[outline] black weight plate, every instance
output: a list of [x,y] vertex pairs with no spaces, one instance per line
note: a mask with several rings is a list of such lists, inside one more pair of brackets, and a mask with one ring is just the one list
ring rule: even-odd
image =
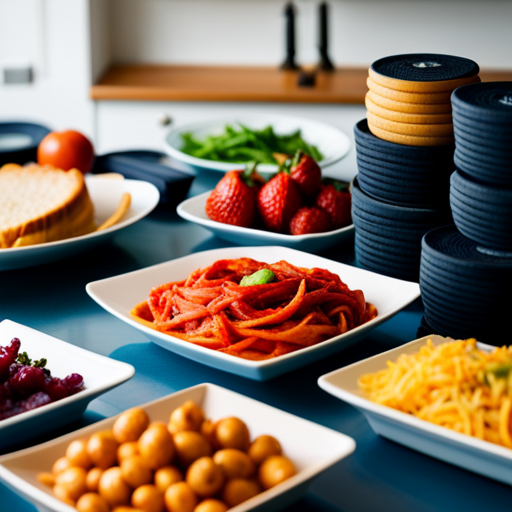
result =
[[512,257],[492,254],[479,250],[478,244],[461,234],[454,225],[435,228],[424,235],[422,242],[422,256],[426,256],[438,266],[451,271],[457,269],[456,273],[461,273],[465,275],[490,275],[502,273],[504,279],[512,277]]
[[384,236],[396,240],[400,240],[407,241],[412,239],[414,240],[418,237],[422,238],[424,234],[433,228],[430,226],[419,226],[414,223],[406,226],[394,224],[395,225],[387,225],[381,222],[380,218],[366,216],[361,217],[358,212],[353,210],[352,214],[355,227],[357,228],[361,227],[369,232]]
[[495,122],[506,123],[510,126],[512,122],[512,82],[503,81],[501,82],[486,82],[470,84],[460,87],[453,91],[451,99],[453,108],[467,113],[468,116],[478,119]]
[[454,161],[457,169],[462,171],[474,179],[479,181],[497,185],[505,185],[507,186],[512,185],[512,173],[494,169],[494,170],[484,166],[472,163],[462,159],[458,154],[455,154]]
[[411,158],[417,160],[424,158],[436,158],[435,154],[441,158],[447,157],[453,153],[454,145],[442,146],[416,146],[404,145],[386,141],[377,137],[369,130],[366,117],[354,125],[354,134],[356,142],[367,147],[403,158]]
[[393,79],[418,82],[430,82],[451,80],[476,76],[479,72],[479,67],[477,63],[469,59],[451,55],[424,53],[419,53],[415,54],[406,54],[389,56],[379,59],[372,63],[371,69],[379,74]]
[[365,193],[373,197],[399,206],[414,207],[423,207],[427,208],[435,206],[437,204],[443,204],[448,205],[449,193],[449,184],[442,187],[434,187],[436,186],[410,188],[406,191],[397,184],[382,184],[381,180],[374,177],[370,178],[366,176],[365,171],[360,170],[358,174],[358,181],[361,188]]
[[[452,174],[450,182],[451,190],[456,192],[456,196],[461,199],[467,198],[472,200],[471,205],[486,211],[492,211],[494,205],[500,205],[500,213],[507,214],[512,214],[512,188],[501,187],[480,183],[458,171]],[[504,207],[509,208],[506,210],[501,210]]]
[[402,157],[387,153],[382,150],[369,147],[356,140],[356,153],[380,162],[384,162],[399,165],[407,168],[411,167],[428,171],[432,169],[445,168],[453,166],[453,156],[454,146],[451,147],[451,151],[445,154],[434,154],[430,157],[414,158]]
[[408,182],[413,182],[423,184],[449,176],[455,168],[452,158],[449,166],[443,168],[439,167],[435,168],[422,168],[411,166],[394,165],[389,163],[371,158],[357,152],[356,157],[358,167],[361,166],[368,170],[393,179],[402,179]]

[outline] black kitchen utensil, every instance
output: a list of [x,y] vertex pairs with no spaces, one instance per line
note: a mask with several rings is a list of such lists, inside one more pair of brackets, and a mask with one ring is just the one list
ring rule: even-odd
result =
[[288,70],[296,70],[300,68],[295,62],[295,9],[293,3],[289,2],[285,7],[286,27],[286,57],[284,62],[281,67],[281,69]]
[[326,2],[322,2],[319,6],[319,45],[320,61],[318,65],[318,68],[325,71],[330,71],[334,70],[334,66],[331,61],[328,55],[328,6]]
[[96,174],[107,173],[118,173],[129,179],[136,179],[149,182],[156,186],[160,193],[160,200],[159,205],[166,208],[172,209],[185,199],[195,176],[179,171],[159,162],[167,155],[158,151],[144,150],[134,150],[132,151],[124,151],[105,154],[97,157],[92,172]]

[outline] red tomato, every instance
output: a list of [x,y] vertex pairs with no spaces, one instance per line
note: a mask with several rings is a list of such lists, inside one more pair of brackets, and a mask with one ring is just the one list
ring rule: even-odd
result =
[[52,132],[45,136],[39,145],[37,155],[38,164],[43,165],[48,164],[66,171],[76,168],[83,173],[87,173],[91,170],[94,160],[94,149],[92,144],[88,138],[79,132],[70,130],[59,132]]

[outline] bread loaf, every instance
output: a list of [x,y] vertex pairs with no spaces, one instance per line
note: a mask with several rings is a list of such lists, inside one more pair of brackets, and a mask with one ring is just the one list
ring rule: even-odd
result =
[[0,168],[0,249],[45,243],[87,234],[96,229],[93,218],[93,205],[88,193],[82,173],[75,169],[66,172],[49,166],[39,166],[35,164],[22,167],[15,164],[7,164]]

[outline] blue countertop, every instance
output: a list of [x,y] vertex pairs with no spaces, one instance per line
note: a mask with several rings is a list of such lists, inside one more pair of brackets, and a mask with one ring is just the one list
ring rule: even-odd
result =
[[[198,251],[230,246],[204,229],[181,220],[175,213],[156,211],[145,219],[119,233],[111,244],[68,260],[30,268],[0,272],[0,320],[10,319],[82,347],[132,364],[137,372],[131,380],[91,402],[81,422],[64,430],[73,429],[115,414],[127,408],[203,382],[215,383],[354,437],[357,444],[355,452],[326,471],[315,480],[305,497],[287,510],[329,512],[389,511],[399,512],[478,511],[500,508],[506,511],[512,501],[512,491],[510,487],[429,457],[387,440],[375,434],[363,415],[355,409],[321,390],[317,384],[318,376],[414,339],[423,314],[421,300],[416,301],[356,344],[320,362],[265,382],[257,382],[209,368],[167,351],[148,341],[143,334],[107,313],[86,294],[85,286],[88,282],[135,270]],[[36,509],[0,484],[0,511],[32,512]],[[354,265],[353,240],[341,246],[322,252],[322,256]],[[219,174],[197,178],[190,193],[199,193],[213,186]],[[63,431],[51,433],[53,438]]]

